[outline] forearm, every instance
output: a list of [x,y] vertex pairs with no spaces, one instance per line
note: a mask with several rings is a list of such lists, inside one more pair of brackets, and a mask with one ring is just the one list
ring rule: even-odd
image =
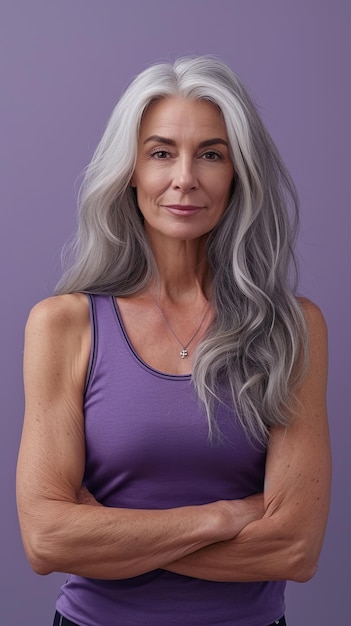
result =
[[27,553],[32,566],[38,573],[45,574],[55,571],[68,572],[89,577],[111,579],[132,577],[165,566],[171,562],[180,560],[193,552],[197,552],[207,545],[235,536],[249,520],[259,515],[257,504],[249,506],[240,501],[211,503],[206,505],[163,510],[141,510],[119,509],[66,502],[46,501],[36,507],[32,507],[28,516],[22,511],[22,532]]
[[168,565],[165,569],[172,572],[196,578],[221,582],[245,582],[288,579],[303,582],[312,577],[316,571],[319,552],[322,544],[323,534],[318,538],[314,538],[312,547],[302,532],[294,532],[279,522],[267,517],[249,524],[233,539],[208,546],[181,559]]
[[215,511],[209,508],[200,516],[196,506],[163,511],[155,511],[116,509],[63,502],[41,504],[30,520],[23,524],[22,532],[27,553],[32,566],[38,573],[47,574],[53,571],[68,572],[88,577],[112,579],[132,577],[165,565],[205,546],[213,541],[213,537],[220,535]]

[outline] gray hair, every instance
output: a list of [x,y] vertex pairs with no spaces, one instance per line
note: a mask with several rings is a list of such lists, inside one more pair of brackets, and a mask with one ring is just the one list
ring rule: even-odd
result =
[[178,59],[174,64],[166,63],[154,65],[138,75],[125,91],[114,110],[101,140],[86,171],[79,197],[79,225],[70,249],[74,259],[57,286],[56,293],[88,292],[127,296],[144,290],[157,270],[130,181],[136,162],[139,129],[144,112],[153,100],[175,96],[207,100],[219,107],[225,122],[235,174],[232,196],[223,217],[208,237],[207,252],[213,279],[213,303],[216,315],[213,324],[197,350],[192,378],[199,397],[206,407],[210,437],[216,431],[215,406],[217,400],[223,402],[221,387],[223,379],[229,387],[228,405],[235,409],[247,432],[262,441],[266,440],[271,425],[278,424],[287,425],[292,416],[296,389],[304,373],[306,361],[306,327],[301,307],[296,297],[297,273],[293,249],[298,223],[298,202],[295,187],[270,136],[264,126],[250,97],[237,76],[221,60],[206,56]]

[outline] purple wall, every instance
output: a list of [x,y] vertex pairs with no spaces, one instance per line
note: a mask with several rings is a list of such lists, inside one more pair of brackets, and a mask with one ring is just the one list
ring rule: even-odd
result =
[[289,626],[330,626],[335,623],[348,623],[349,603],[345,582],[350,580],[351,545],[350,536],[351,507],[349,498],[351,425],[347,389],[351,343],[349,335],[350,289],[349,234],[351,225],[350,208],[346,187],[350,182],[350,87],[349,81],[351,3],[347,0],[133,0],[59,0],[2,0],[0,11],[0,112],[2,160],[1,171],[1,271],[3,290],[1,337],[1,403],[2,407],[0,468],[2,504],[1,522],[1,624],[39,626],[50,625],[61,574],[42,578],[32,573],[23,554],[16,517],[14,491],[15,464],[23,414],[21,368],[23,326],[29,310],[36,301],[49,295],[59,274],[59,250],[75,224],[76,179],[88,160],[116,100],[128,80],[151,62],[187,54],[213,53],[223,58],[240,74],[252,92],[297,184],[302,203],[302,225],[299,246],[302,273],[301,290],[321,305],[330,328],[330,371],[329,406],[334,459],[334,490],[328,533],[317,576],[306,585],[289,584],[287,601]]

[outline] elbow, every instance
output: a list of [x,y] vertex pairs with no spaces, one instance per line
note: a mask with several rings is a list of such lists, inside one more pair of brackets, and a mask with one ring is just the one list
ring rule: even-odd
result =
[[286,578],[292,581],[302,583],[307,582],[312,579],[316,572],[318,567],[318,557],[313,549],[309,546],[305,540],[300,540],[293,545],[290,556],[288,569]]
[[30,565],[34,572],[43,576],[56,572],[68,571],[67,567],[67,557],[69,557],[72,550],[72,545],[67,545],[67,534],[63,517],[60,513],[60,509],[55,509],[54,514],[50,511],[49,514],[43,507],[37,506],[36,510],[19,508],[19,520],[24,550]]
[[273,562],[273,573],[274,579],[290,580],[294,582],[302,583],[307,582],[313,578],[317,571],[319,558],[323,540],[323,532],[319,532],[317,527],[312,525],[308,526],[306,523],[296,524],[287,523],[286,519],[277,518],[272,516],[269,521],[274,538],[276,547],[275,556]]
[[39,539],[35,541],[32,537],[30,540],[24,543],[24,547],[27,558],[32,569],[36,574],[44,576],[52,573],[55,569],[52,564],[50,556],[47,551],[44,550],[42,542]]
[[56,570],[54,570],[50,567],[48,565],[45,561],[39,560],[33,560],[35,561],[30,561],[30,564],[34,573],[39,574],[37,575],[45,576],[54,572]]
[[301,560],[296,567],[292,568],[291,575],[287,578],[294,582],[303,583],[307,582],[313,578],[316,572],[319,564],[308,559],[301,559]]
[[25,552],[30,565],[34,572],[43,576],[47,575],[57,570],[54,565],[52,546],[53,545],[49,538],[46,534],[32,530],[32,531],[24,533],[22,531],[22,537],[24,549]]

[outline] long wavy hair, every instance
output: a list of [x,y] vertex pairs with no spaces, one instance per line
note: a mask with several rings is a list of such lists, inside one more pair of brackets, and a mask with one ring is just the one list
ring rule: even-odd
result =
[[238,77],[221,60],[205,56],[178,59],[174,64],[164,63],[151,66],[134,79],[116,105],[102,138],[86,171],[80,192],[78,230],[70,246],[69,267],[56,287],[56,294],[78,292],[103,293],[123,297],[143,291],[158,272],[130,182],[136,162],[139,129],[144,112],[152,101],[173,96],[210,101],[220,109],[225,122],[235,174],[233,189],[229,204],[220,221],[208,237],[207,252],[213,283],[212,299],[215,312],[214,321],[196,352],[192,378],[199,397],[205,406],[211,437],[216,429],[216,402],[224,400],[221,391],[224,380],[226,385],[226,398],[249,433],[261,441],[266,441],[271,425],[287,425],[292,417],[296,391],[304,373],[307,356],[305,319],[296,295],[297,273],[293,247],[298,227],[298,200],[294,185],[269,134],[265,128],[250,97]]

